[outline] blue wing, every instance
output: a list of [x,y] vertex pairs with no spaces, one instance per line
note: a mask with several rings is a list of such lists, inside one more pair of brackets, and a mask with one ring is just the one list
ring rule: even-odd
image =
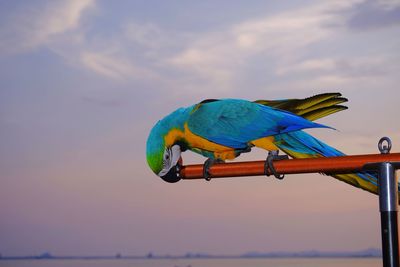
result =
[[194,107],[193,111],[188,120],[188,128],[195,134],[215,143],[237,149],[243,149],[247,147],[249,142],[263,137],[300,130],[305,128],[326,127],[326,126],[309,121],[292,113],[244,100],[234,99],[223,99],[199,104]]

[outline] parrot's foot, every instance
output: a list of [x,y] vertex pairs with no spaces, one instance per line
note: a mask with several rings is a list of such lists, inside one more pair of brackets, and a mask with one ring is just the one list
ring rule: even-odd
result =
[[209,170],[213,164],[214,165],[216,163],[224,163],[224,161],[220,159],[215,159],[209,158],[204,162],[203,169],[203,176],[205,179],[205,180],[209,181],[211,180],[211,176]]
[[278,179],[282,180],[284,178],[284,174],[281,174],[277,173],[273,164],[273,161],[280,160],[288,159],[290,158],[286,155],[278,155],[279,151],[280,150],[277,150],[273,151],[269,151],[268,156],[265,162],[264,169],[264,171],[265,175],[269,176],[272,174]]

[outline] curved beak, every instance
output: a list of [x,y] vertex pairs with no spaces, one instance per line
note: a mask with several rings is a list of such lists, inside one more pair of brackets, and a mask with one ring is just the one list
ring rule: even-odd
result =
[[181,164],[180,165],[181,159],[181,150],[179,146],[180,145],[175,145],[171,147],[172,153],[171,152],[172,157],[171,162],[171,166],[172,166],[168,173],[162,176],[160,176],[163,180],[170,183],[175,183],[182,179],[181,178],[179,175],[180,168]]

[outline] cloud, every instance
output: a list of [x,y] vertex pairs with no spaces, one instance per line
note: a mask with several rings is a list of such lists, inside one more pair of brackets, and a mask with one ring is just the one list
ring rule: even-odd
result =
[[79,25],[82,15],[87,8],[94,6],[94,0],[71,0],[69,1],[52,1],[45,4],[36,3],[36,5],[26,6],[14,15],[10,17],[8,21],[0,28],[0,51],[8,53],[15,53],[30,50],[49,43],[56,36],[69,31],[76,29]]
[[[348,27],[357,27],[373,8],[380,10],[381,14],[391,14],[393,23],[399,5],[394,1],[381,1],[377,4],[367,1],[328,1],[293,9],[273,15],[243,20],[229,26],[201,32],[183,32],[161,26],[153,21],[139,23],[130,18],[122,24],[110,25],[112,34],[104,34],[95,22],[90,25],[94,28],[89,32],[83,23],[84,13],[95,6],[95,0],[50,1],[39,8],[20,13],[8,23],[0,31],[0,50],[24,51],[44,46],[62,57],[74,66],[87,69],[112,80],[129,82],[136,81],[163,83],[167,87],[174,88],[174,92],[201,94],[221,92],[225,94],[243,86],[243,81],[258,74],[254,69],[266,74],[259,86],[266,84],[272,86],[279,85],[281,80],[287,78],[309,79],[309,75],[314,75],[313,80],[327,84],[342,84],[356,77],[377,76],[389,70],[381,67],[386,61],[374,56],[369,58],[327,56],[325,52],[317,56],[311,51],[316,47],[322,49],[330,46],[330,42],[346,37]],[[103,6],[96,6],[100,11]]]
[[369,30],[382,28],[396,25],[400,25],[400,1],[379,1],[367,0],[356,5],[349,11],[351,15],[349,17],[347,21],[347,25],[350,29],[357,30]]
[[370,57],[346,58],[322,58],[306,59],[291,65],[281,67],[277,69],[276,73],[279,75],[299,73],[306,74],[321,74],[334,73],[342,75],[340,76],[363,77],[367,77],[383,75],[390,71],[390,67],[394,64],[390,59],[382,56],[368,56]]
[[[174,92],[178,92],[181,97],[184,93],[195,95],[231,93],[243,85],[240,81],[256,75],[252,69],[256,68],[263,69],[269,78],[264,81],[271,87],[284,87],[290,84],[303,84],[307,89],[309,82],[316,86],[336,87],[357,80],[367,80],[391,72],[394,64],[390,59],[376,55],[367,57],[354,55],[346,56],[337,56],[333,53],[313,55],[314,47],[325,48],[331,46],[330,41],[347,39],[348,18],[354,15],[354,9],[365,2],[358,0],[354,1],[330,1],[282,12],[275,15],[248,19],[226,27],[199,33],[176,32],[151,22],[142,24],[131,21],[124,26],[121,32],[115,36],[114,40],[118,39],[118,45],[113,53],[107,53],[107,60],[103,53],[96,56],[87,55],[84,61],[86,66],[100,74],[115,79],[127,79],[130,72],[139,78],[151,77],[150,71],[170,86],[174,86]],[[396,4],[386,4],[392,11]],[[140,67],[132,68],[132,64]]]
[[281,13],[277,15],[248,20],[236,24],[227,29],[216,32],[210,32],[198,35],[189,42],[185,48],[166,60],[172,66],[184,70],[189,74],[200,76],[216,85],[232,86],[233,82],[238,73],[242,73],[254,59],[254,57],[261,57],[269,61],[268,65],[283,69],[291,65],[302,57],[310,46],[316,43],[328,40],[338,32],[342,27],[341,23],[343,14],[339,11],[347,9],[359,1],[332,1]]
[[151,80],[157,78],[157,75],[151,71],[145,68],[140,67],[133,65],[131,61],[120,59],[113,55],[109,55],[101,53],[89,52],[83,52],[81,56],[81,60],[84,66],[102,75],[121,81],[129,79],[138,79]]
[[[5,55],[28,52],[41,47],[47,48],[73,66],[87,69],[105,77],[119,81],[123,81],[135,79],[151,80],[157,78],[156,74],[144,67],[139,67],[130,54],[126,52],[129,42],[124,34],[120,32],[113,38],[107,39],[103,36],[98,36],[99,32],[89,37],[88,29],[83,24],[84,13],[95,8],[95,0],[60,0],[58,1],[45,1],[25,6],[15,11],[0,28],[0,54]],[[158,28],[150,27],[138,27],[134,28],[139,32],[134,42],[150,49],[155,49],[154,45],[160,40],[151,41],[151,37]],[[133,26],[129,24],[131,32]]]
[[[164,48],[173,45],[173,38],[169,38],[166,36],[167,32],[162,30],[156,25],[152,23],[139,24],[131,22],[123,27],[123,36],[129,41],[148,50],[156,50]],[[175,38],[178,36],[174,36]]]

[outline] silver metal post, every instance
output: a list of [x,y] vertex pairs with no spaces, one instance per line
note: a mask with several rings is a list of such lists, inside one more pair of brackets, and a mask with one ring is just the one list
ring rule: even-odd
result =
[[398,180],[397,178],[396,171],[391,163],[385,162],[380,164],[379,169],[379,193],[380,211],[393,211],[398,212],[398,201],[397,184]]
[[[399,256],[398,223],[398,179],[397,179],[395,166],[389,162],[379,163],[379,178],[378,182],[379,188],[379,202],[381,217],[382,252],[383,260],[383,267],[399,267]],[[390,153],[391,143],[389,138],[385,137],[380,140],[378,147],[382,154]],[[387,146],[383,146],[383,142],[387,141]]]

